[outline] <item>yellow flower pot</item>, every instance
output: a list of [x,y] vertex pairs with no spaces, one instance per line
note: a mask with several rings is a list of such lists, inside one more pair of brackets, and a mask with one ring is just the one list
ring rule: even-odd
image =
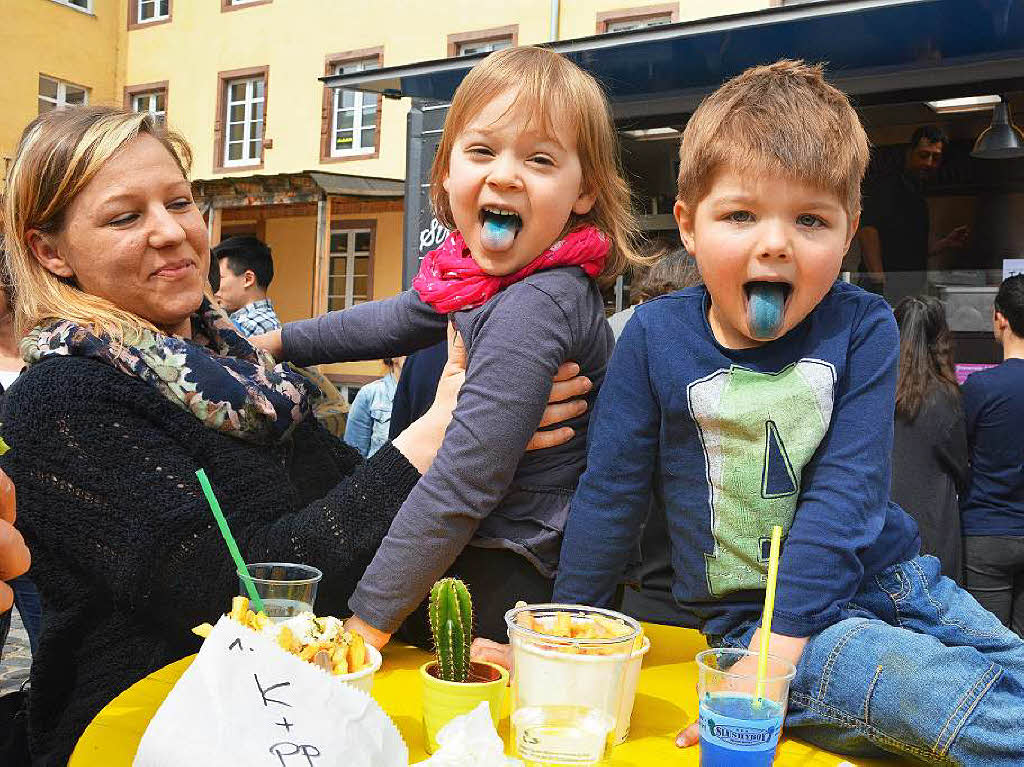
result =
[[493,721],[496,729],[500,718],[509,677],[508,671],[498,665],[484,662],[472,662],[469,677],[486,680],[461,683],[445,681],[437,678],[431,672],[436,666],[436,661],[430,661],[419,668],[423,686],[423,718],[427,751],[432,754],[438,747],[436,736],[440,729],[457,716],[468,713],[484,701],[488,703]]

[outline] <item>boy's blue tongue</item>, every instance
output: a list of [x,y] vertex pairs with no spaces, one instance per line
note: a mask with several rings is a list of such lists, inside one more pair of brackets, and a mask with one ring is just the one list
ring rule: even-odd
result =
[[489,250],[496,251],[508,250],[512,245],[517,232],[518,217],[514,216],[492,215],[486,213],[481,232],[482,245]]
[[747,289],[748,295],[748,322],[751,332],[755,338],[767,340],[775,337],[782,325],[787,288],[784,283],[778,283],[757,282],[749,285]]

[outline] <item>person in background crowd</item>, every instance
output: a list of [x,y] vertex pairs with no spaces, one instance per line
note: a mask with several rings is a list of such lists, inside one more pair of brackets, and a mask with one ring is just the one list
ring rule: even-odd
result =
[[923,126],[914,131],[900,171],[886,176],[867,191],[858,234],[867,277],[866,288],[884,296],[893,306],[904,296],[921,294],[924,288],[929,256],[951,248],[964,247],[970,234],[966,227],[958,227],[938,241],[931,243],[929,212],[924,192],[928,183],[935,178],[949,141],[945,133],[937,126]]
[[[442,378],[435,407],[368,461],[309,417],[317,393],[304,378],[255,350],[205,294],[210,253],[207,230],[187,177],[191,153],[186,142],[157,125],[150,114],[89,105],[44,113],[31,122],[21,137],[3,196],[3,224],[16,321],[28,367],[3,400],[1,435],[12,448],[0,460],[19,490],[18,526],[33,554],[32,575],[43,596],[44,620],[28,698],[28,757],[0,760],[3,764],[64,765],[86,725],[111,699],[144,676],[199,649],[191,627],[222,615],[239,589],[237,575],[195,477],[204,468],[246,561],[292,561],[316,566],[325,573],[318,590],[318,612],[339,615],[406,497],[432,463],[447,429],[464,376],[464,353],[458,336],[449,336],[453,361]],[[542,433],[532,447],[560,445],[572,436],[571,428]],[[580,402],[554,406],[553,422],[580,413]],[[590,381],[567,382],[571,397],[587,391]],[[566,385],[555,384],[552,397],[566,397]]]
[[385,376],[365,385],[360,389],[350,407],[344,438],[347,443],[358,450],[366,458],[372,456],[384,444],[388,441],[393,400],[403,368],[404,357],[394,357],[381,360],[388,371]]
[[[24,362],[18,347],[18,336],[14,330],[13,321],[13,314],[8,291],[0,287],[0,398],[15,381],[24,367]],[[11,581],[10,586],[14,594],[14,601],[29,639],[30,647],[34,651],[38,640],[41,615],[41,607],[39,594],[35,586],[25,574]],[[0,617],[0,650],[2,650],[9,632],[11,617],[9,613]]]
[[700,278],[696,263],[682,246],[672,251],[664,250],[655,256],[656,260],[648,267],[634,270],[634,279],[630,292],[634,305],[612,315],[608,320],[617,341],[626,323],[632,315],[636,306],[646,300],[672,291],[699,284]]
[[996,296],[993,317],[994,335],[1002,347],[1004,360],[997,366],[972,374],[962,386],[971,468],[967,493],[961,502],[966,586],[972,595],[1018,635],[1024,636],[1024,438],[1021,431],[1024,426],[1024,275],[1015,275],[1003,281]]
[[896,305],[894,312],[900,332],[899,370],[896,394],[890,498],[917,520],[921,538],[921,552],[939,558],[942,574],[962,584],[962,544],[958,494],[965,489],[968,467],[967,442],[962,407],[951,355],[950,338],[943,305],[933,297],[906,297]]
[[212,250],[212,255],[218,260],[220,281],[216,296],[222,306],[230,315],[232,321],[246,337],[271,331],[282,327],[267,293],[274,275],[273,261],[270,248],[254,236],[244,235],[227,238]]

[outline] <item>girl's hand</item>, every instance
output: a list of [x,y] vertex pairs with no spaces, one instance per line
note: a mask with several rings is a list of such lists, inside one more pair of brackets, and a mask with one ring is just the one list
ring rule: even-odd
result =
[[[770,655],[790,661],[796,667],[809,639],[785,636],[772,632],[770,639]],[[691,723],[686,729],[679,732],[676,739],[676,746],[682,748],[689,747],[699,742],[699,721]],[[756,674],[757,668],[757,657],[749,656],[737,662],[730,670],[739,674]],[[756,629],[748,647],[749,651],[760,653],[760,629]],[[754,685],[752,681],[749,692],[754,693]]]
[[283,362],[283,352],[282,331],[278,329],[265,334],[255,335],[248,338],[249,343],[264,350],[270,354],[276,362]]
[[391,635],[378,630],[355,615],[353,615],[344,622],[344,626],[345,630],[351,631],[362,636],[366,643],[373,645],[379,651],[390,641]]

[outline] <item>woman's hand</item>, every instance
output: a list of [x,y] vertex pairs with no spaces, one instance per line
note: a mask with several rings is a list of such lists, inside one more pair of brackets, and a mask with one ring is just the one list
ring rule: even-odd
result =
[[282,330],[278,329],[264,334],[251,336],[247,339],[251,345],[258,347],[269,353],[273,357],[276,362],[284,362],[283,351]]
[[[448,360],[442,372],[434,402],[427,413],[408,427],[392,442],[421,473],[426,473],[440,447],[457,402],[458,393],[465,378],[466,352],[461,336],[450,322],[448,330]],[[587,401],[578,398],[590,391],[593,385],[587,377],[579,375],[579,364],[568,362],[560,366],[554,377],[549,400],[539,425],[540,429],[576,417],[587,410]],[[575,431],[568,426],[551,430],[538,430],[527,444],[527,451],[562,445],[573,437]]]
[[562,427],[551,430],[541,430],[548,426],[565,421],[580,415],[586,411],[588,404],[585,399],[579,399],[593,388],[589,378],[580,375],[580,366],[574,362],[566,362],[561,365],[555,375],[547,406],[544,412],[537,431],[526,446],[527,451],[542,449],[559,445],[569,441],[575,433],[571,427]]
[[425,414],[411,424],[391,442],[423,475],[429,469],[442,442],[456,404],[458,393],[465,378],[466,352],[461,336],[455,329],[453,324],[448,325],[448,359],[440,377],[434,402]]
[[14,484],[4,472],[0,469],[0,613],[6,612],[13,605],[13,593],[4,581],[12,579],[28,571],[31,560],[29,551],[20,533],[14,526],[16,515],[16,496]]
[[366,643],[372,645],[379,651],[390,641],[391,635],[378,630],[355,615],[353,615],[344,622],[344,626],[345,630],[351,631],[362,636]]
[[[796,667],[808,642],[808,638],[789,637],[772,632],[770,638],[770,655],[788,660]],[[692,746],[699,742],[699,720],[692,723],[686,728],[678,733],[676,740],[677,747],[683,748]],[[739,674],[756,674],[757,668],[757,656],[746,656],[730,667],[730,671]],[[754,633],[747,649],[755,653],[760,653],[760,627]],[[753,682],[749,693],[754,693]]]

